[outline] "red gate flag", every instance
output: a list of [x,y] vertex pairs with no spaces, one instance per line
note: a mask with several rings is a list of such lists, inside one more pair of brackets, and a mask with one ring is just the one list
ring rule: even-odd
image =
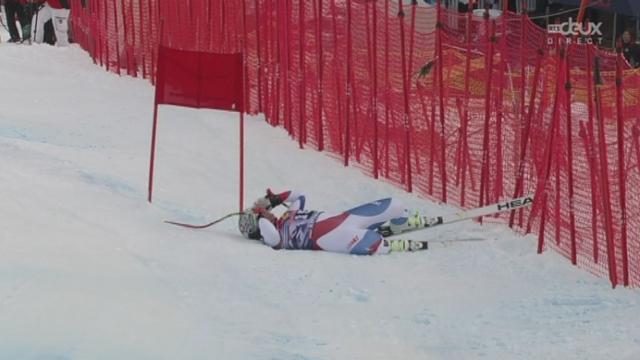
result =
[[148,191],[148,202],[152,201],[153,180],[158,106],[162,104],[233,111],[240,112],[240,211],[243,207],[244,163],[244,78],[243,53],[225,54],[180,50],[160,45],[158,51],[157,72],[152,135]]
[[235,111],[242,111],[243,101],[243,80],[242,53],[228,54],[221,54],[179,50],[160,46],[158,58],[158,69],[156,89],[156,103],[198,108],[205,108]]

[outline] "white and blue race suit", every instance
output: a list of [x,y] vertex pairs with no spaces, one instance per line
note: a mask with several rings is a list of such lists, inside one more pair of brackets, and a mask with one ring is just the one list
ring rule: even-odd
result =
[[290,191],[279,194],[284,202],[290,204],[289,210],[274,224],[265,218],[260,218],[259,225],[264,243],[275,249],[290,249],[319,250],[362,255],[368,255],[376,253],[389,253],[388,244],[376,230],[382,224],[390,220],[397,221],[404,221],[407,217],[407,211],[398,200],[390,198],[381,199],[351,209],[336,215],[318,211],[310,211],[304,210],[305,196],[295,191]]

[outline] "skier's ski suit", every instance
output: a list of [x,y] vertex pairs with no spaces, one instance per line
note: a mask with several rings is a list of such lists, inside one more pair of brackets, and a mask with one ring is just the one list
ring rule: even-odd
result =
[[281,201],[289,205],[288,211],[274,221],[262,216],[259,220],[259,227],[264,243],[276,249],[300,249],[325,250],[334,252],[367,255],[378,253],[386,253],[390,251],[389,242],[382,237],[377,231],[378,227],[388,221],[401,223],[406,222],[408,212],[397,199],[387,198],[371,202],[351,209],[339,214],[330,214],[319,211],[311,211],[305,210],[306,197],[297,191],[287,191],[277,195]]

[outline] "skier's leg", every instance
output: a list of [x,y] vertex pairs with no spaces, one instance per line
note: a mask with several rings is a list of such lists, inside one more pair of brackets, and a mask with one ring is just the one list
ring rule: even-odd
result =
[[53,24],[55,32],[56,38],[56,46],[69,46],[68,35],[68,21],[70,10],[66,9],[55,9],[52,11],[53,15]]
[[315,249],[348,254],[363,255],[370,255],[376,253],[383,239],[376,231],[349,226],[343,223],[318,238],[313,240]]
[[20,33],[19,35],[18,29],[16,25],[16,15],[19,14],[19,8],[21,5],[16,1],[10,1],[5,3],[5,12],[9,34],[10,34],[10,38],[13,42],[17,42],[20,38]]
[[44,3],[46,4],[42,7],[34,14],[32,22],[32,34],[34,31],[36,36],[31,35],[34,42],[38,43],[42,43],[44,39],[44,27],[46,22],[52,18],[52,14],[51,9],[48,4]]
[[346,211],[345,214],[349,215],[346,222],[356,227],[366,229],[376,229],[382,224],[392,219],[399,219],[406,218],[408,213],[402,202],[397,199],[389,198],[385,198],[356,207]]
[[377,231],[346,226],[343,224],[314,241],[314,248],[319,250],[358,255],[387,254],[391,252],[401,252],[423,250],[428,248],[427,242],[398,239],[391,240],[383,238]]

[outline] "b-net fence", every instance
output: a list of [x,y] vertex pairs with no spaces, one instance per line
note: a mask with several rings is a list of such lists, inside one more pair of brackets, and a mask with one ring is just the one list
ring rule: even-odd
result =
[[509,13],[494,18],[448,11],[444,8],[407,5],[394,0],[181,0],[117,0],[89,1],[86,7],[72,0],[72,29],[75,40],[101,65],[112,71],[154,80],[158,43],[185,50],[246,53],[248,112],[265,114],[268,123],[283,127],[300,144],[335,154],[341,161],[421,195],[463,207],[474,207],[525,194],[535,194],[534,207],[489,220],[505,222],[518,231],[538,234],[540,252],[549,247],[594,274],[608,277],[613,285],[640,286],[640,71],[630,69],[620,54],[601,51],[584,38],[564,38],[549,34],[524,15]]

